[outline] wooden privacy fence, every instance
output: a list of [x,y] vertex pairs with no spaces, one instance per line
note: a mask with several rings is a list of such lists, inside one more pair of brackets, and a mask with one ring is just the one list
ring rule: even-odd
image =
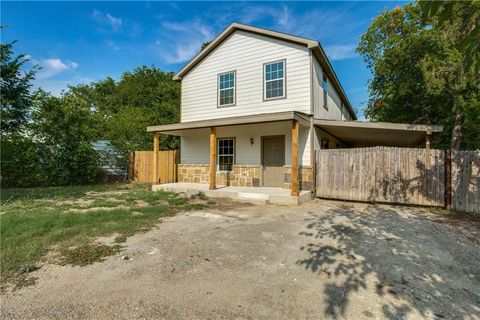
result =
[[317,150],[317,197],[361,201],[444,206],[445,156],[443,150],[384,147],[372,147],[370,148],[339,149]]
[[455,210],[480,214],[480,150],[472,151],[454,151],[447,158],[445,151],[432,149],[420,149],[385,147],[374,147],[370,148],[334,149],[317,151],[317,164],[316,191],[318,197],[334,199],[377,202],[439,206],[450,205]]
[[471,212],[480,214],[480,150],[474,151],[453,151],[452,154],[451,171],[452,189],[451,204],[453,209],[458,211]]
[[169,151],[158,151],[157,154],[157,172],[158,178],[154,177],[155,173],[154,166],[154,159],[155,151],[137,151],[130,153],[129,160],[129,181],[148,183],[168,183],[177,181],[177,165],[179,161],[179,150],[171,150]]

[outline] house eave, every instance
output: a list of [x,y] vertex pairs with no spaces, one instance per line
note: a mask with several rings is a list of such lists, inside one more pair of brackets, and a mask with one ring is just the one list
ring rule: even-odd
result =
[[172,134],[173,131],[176,131],[214,127],[263,123],[295,120],[305,127],[310,127],[310,116],[297,111],[286,111],[288,112],[268,113],[244,116],[230,117],[215,119],[203,120],[162,125],[148,126],[146,132],[156,132],[168,134]]
[[413,147],[417,146],[423,143],[427,136],[431,136],[439,133],[443,131],[443,126],[435,125],[392,123],[379,122],[375,123],[370,122],[350,121],[327,120],[313,119],[314,125],[341,140],[355,146],[376,146]]

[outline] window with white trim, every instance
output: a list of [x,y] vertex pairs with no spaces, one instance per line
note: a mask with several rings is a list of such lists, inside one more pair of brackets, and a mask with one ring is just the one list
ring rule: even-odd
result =
[[235,162],[235,138],[219,138],[217,141],[218,150],[217,155],[218,153],[217,159],[218,171],[232,171],[233,165]]
[[264,64],[264,98],[265,100],[277,98],[281,98],[285,97],[285,60],[269,63]]
[[235,81],[236,83],[235,71],[224,73],[218,75],[218,106],[231,106],[235,104]]

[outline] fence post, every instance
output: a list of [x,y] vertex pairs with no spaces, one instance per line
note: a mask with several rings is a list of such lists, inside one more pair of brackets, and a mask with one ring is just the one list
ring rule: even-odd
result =
[[450,210],[452,206],[451,207],[452,199],[452,149],[448,149],[446,152],[445,163],[445,209]]
[[154,132],[153,149],[153,184],[158,184],[158,177],[159,179],[158,172],[158,166],[159,146],[159,134],[158,132]]
[[130,152],[129,154],[128,165],[128,169],[127,167],[128,173],[128,180],[130,181],[134,181],[135,177],[135,152]]

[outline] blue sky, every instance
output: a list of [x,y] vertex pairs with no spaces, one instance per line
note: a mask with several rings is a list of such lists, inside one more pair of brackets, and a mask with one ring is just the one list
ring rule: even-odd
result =
[[30,56],[31,62],[42,66],[42,70],[38,73],[35,85],[57,94],[67,86],[96,81],[108,76],[118,79],[122,73],[143,65],[154,65],[165,71],[178,71],[199,49],[202,43],[213,38],[232,22],[239,22],[316,39],[320,41],[333,65],[350,100],[358,112],[359,117],[363,118],[362,111],[368,98],[367,82],[371,75],[355,51],[360,35],[365,32],[372,21],[381,11],[401,5],[405,2],[189,2],[1,2],[1,23],[9,27],[2,30],[2,42],[18,40],[15,49],[16,53],[24,53]]

